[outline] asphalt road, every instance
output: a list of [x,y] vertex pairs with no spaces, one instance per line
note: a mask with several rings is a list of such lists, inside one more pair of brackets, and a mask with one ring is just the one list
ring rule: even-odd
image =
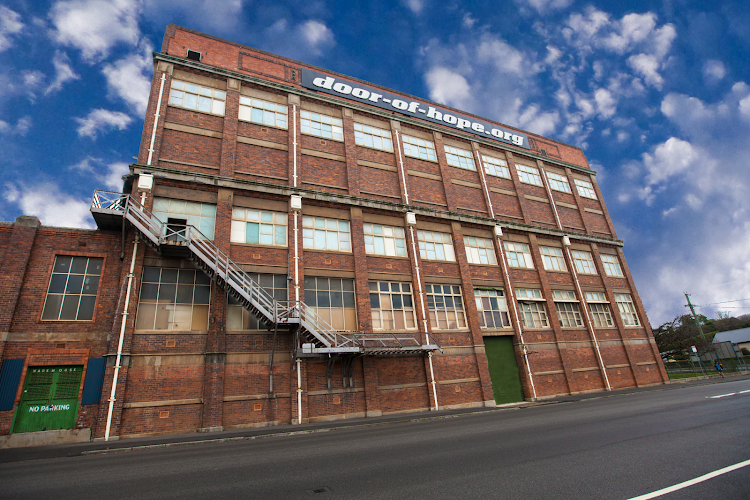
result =
[[[724,383],[636,393],[516,409],[488,411],[446,418],[338,428],[304,434],[268,436],[251,440],[214,442],[71,457],[10,461],[0,464],[0,498],[47,499],[177,498],[270,499],[301,498],[384,499],[388,498],[463,499],[477,498],[520,499],[627,499],[659,490],[750,459],[750,380],[737,380]],[[750,499],[750,465],[657,498],[666,499]]]

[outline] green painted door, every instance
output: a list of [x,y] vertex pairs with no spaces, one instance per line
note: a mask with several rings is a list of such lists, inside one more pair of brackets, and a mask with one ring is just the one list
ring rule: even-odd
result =
[[20,404],[17,410],[13,432],[17,433],[61,429],[69,429],[75,426],[78,408],[78,399],[83,367],[79,366],[46,366],[42,367],[29,367],[27,372]]
[[512,336],[501,336],[497,337],[484,337],[485,348],[496,405],[523,401],[523,392],[514,350]]

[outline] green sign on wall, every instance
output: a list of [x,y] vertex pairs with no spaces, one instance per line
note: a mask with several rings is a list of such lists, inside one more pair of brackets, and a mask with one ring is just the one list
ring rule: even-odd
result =
[[78,399],[83,367],[79,366],[46,366],[42,367],[29,367],[27,373],[20,403],[15,416],[14,433],[30,432],[47,430],[68,429],[75,427],[78,408]]

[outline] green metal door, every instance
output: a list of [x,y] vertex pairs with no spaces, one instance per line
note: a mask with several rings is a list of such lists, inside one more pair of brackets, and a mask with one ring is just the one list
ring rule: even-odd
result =
[[46,366],[44,367],[29,367],[27,372],[20,404],[16,412],[15,424],[13,432],[17,433],[61,429],[69,429],[75,426],[78,408],[78,398],[83,366]]
[[485,349],[493,388],[493,392],[496,404],[503,404],[523,401],[523,391],[513,346],[513,336],[499,336],[497,337],[484,337]]

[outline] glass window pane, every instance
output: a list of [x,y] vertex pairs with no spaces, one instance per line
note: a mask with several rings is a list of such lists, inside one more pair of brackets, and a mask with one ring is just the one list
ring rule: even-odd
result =
[[82,296],[80,301],[78,315],[76,320],[83,321],[88,321],[93,318],[94,308],[96,300],[96,295],[89,295],[87,296]]
[[46,300],[44,310],[42,316],[42,320],[56,320],[58,319],[62,303],[63,295],[55,295],[49,294]]

